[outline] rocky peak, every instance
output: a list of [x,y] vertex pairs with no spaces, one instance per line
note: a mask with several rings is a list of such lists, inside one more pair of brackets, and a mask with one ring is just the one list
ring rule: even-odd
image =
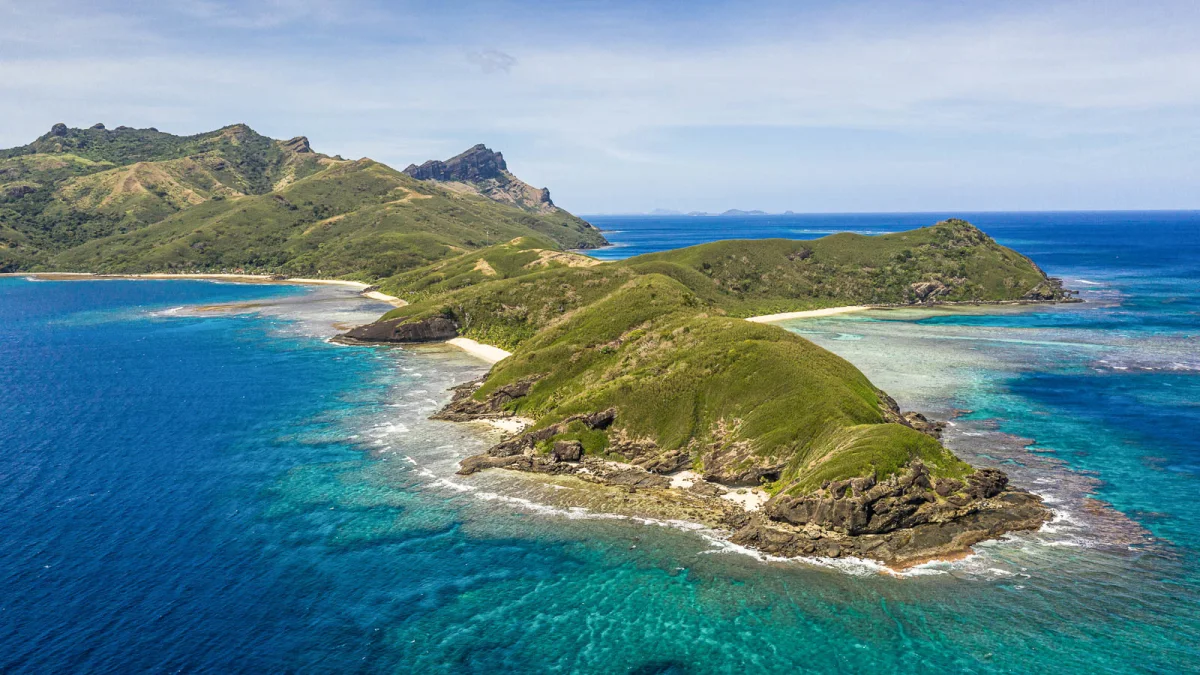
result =
[[419,166],[411,164],[403,172],[419,180],[459,181],[474,182],[502,177],[502,173],[508,170],[502,154],[491,150],[483,144],[478,144],[446,161],[430,160]]
[[284,149],[297,153],[313,153],[309,141],[306,136],[298,136],[286,141],[282,141],[281,144]]
[[49,133],[50,136],[65,137],[68,131],[68,127],[63,123],[60,122],[53,125]]

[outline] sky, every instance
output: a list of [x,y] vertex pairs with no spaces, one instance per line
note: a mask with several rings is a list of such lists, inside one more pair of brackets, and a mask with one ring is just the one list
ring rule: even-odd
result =
[[1192,1],[982,2],[843,1],[839,2],[485,2],[415,3],[362,0],[156,0],[0,0],[0,148],[24,145],[62,121],[70,126],[129,125],[191,135],[241,121],[271,137],[307,136],[318,152],[376,159],[399,168],[433,158],[447,158],[479,142],[504,153],[512,172],[531,184],[549,187],[557,204],[577,213],[631,213],[662,209],[719,211],[731,208],[823,212],[1200,208],[1200,3]]

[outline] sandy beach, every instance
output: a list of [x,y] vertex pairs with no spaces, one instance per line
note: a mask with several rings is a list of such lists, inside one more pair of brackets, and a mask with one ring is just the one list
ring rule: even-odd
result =
[[281,279],[266,275],[228,274],[214,273],[178,274],[157,273],[135,274],[114,274],[110,275],[86,273],[53,272],[51,273],[7,273],[0,276],[18,276],[50,281],[127,279],[144,280],[212,280],[247,283],[341,286],[358,290],[363,297],[387,303],[396,307],[405,306],[407,302],[397,297],[385,294],[375,290],[365,291],[372,286],[363,282],[344,280],[301,278],[289,278]]
[[479,358],[489,363],[495,363],[512,355],[511,353],[502,349],[489,345],[483,344],[467,338],[459,338],[448,339],[447,343],[456,346],[470,354]]
[[844,306],[840,307],[836,307],[812,310],[782,313],[750,317],[745,320],[758,323],[768,323],[796,319],[821,317],[861,311],[871,309],[871,306]]

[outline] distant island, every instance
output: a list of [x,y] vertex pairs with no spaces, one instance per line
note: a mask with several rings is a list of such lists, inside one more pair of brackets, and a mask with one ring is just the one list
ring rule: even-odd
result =
[[[366,158],[352,161],[313,152],[306,137],[272,140],[240,123],[191,137],[129,127],[74,129],[59,124],[28,145],[0,151],[0,272],[261,274],[280,281],[297,276],[356,281],[405,304],[370,324],[347,331],[340,339],[351,344],[397,344],[453,341],[498,361],[483,379],[459,386],[439,419],[502,421],[521,429],[461,466],[461,474],[500,469],[554,476],[660,515],[724,529],[736,543],[784,556],[857,556],[899,567],[962,554],[978,541],[1040,526],[1050,515],[1038,497],[1010,485],[1003,471],[970,467],[939,442],[941,424],[900,408],[850,363],[771,322],[780,317],[878,306],[1071,301],[1073,295],[1021,254],[1001,246],[968,222],[952,219],[911,231],[871,237],[845,233],[814,240],[724,241],[604,263],[576,252],[608,243],[595,227],[553,204],[548,189],[529,186],[509,172],[503,155],[479,144],[448,160],[428,160],[400,171]],[[733,209],[721,216],[767,215]]]
[[[644,215],[669,216],[745,216],[773,215],[765,211],[759,210],[750,210],[730,209],[720,213],[712,213],[701,211],[693,211],[685,212],[667,209],[655,209]],[[786,211],[783,215],[793,215],[793,211]]]

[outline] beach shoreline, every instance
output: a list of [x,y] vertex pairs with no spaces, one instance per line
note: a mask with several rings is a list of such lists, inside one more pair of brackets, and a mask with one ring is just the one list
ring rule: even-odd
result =
[[458,337],[446,341],[446,344],[452,345],[461,349],[469,354],[487,362],[490,364],[494,364],[510,356],[512,353],[491,345],[484,344],[468,338]]
[[369,283],[346,280],[291,277],[282,278],[266,275],[231,274],[219,273],[192,273],[182,274],[160,273],[130,274],[104,274],[65,272],[19,272],[17,273],[1,273],[0,277],[17,277],[51,281],[156,280],[195,280],[224,281],[232,283],[290,285],[312,285],[337,286],[355,289],[363,297],[400,307],[407,305],[407,302],[397,297],[382,293]]
[[[370,284],[354,281],[299,278],[280,279],[264,275],[212,274],[169,274],[101,275],[82,273],[19,273],[2,275],[47,280],[99,280],[122,279],[147,280],[173,280],[180,279],[226,281],[233,283],[336,286],[359,291],[362,296],[387,302],[392,298],[403,305],[403,301],[370,289]],[[721,489],[720,502],[749,514],[759,511],[770,496],[759,489]],[[745,320],[761,323],[823,317],[875,309],[871,306],[860,305],[826,308],[753,317]],[[512,355],[508,351],[464,337],[457,337],[444,342],[491,365]],[[972,553],[971,548],[958,554],[929,556],[910,562],[882,564],[890,572],[901,572],[907,568],[932,561],[947,562]],[[483,420],[500,432],[506,434],[518,434],[530,425],[532,421],[516,417],[500,420]],[[687,484],[695,481],[688,471],[684,475],[669,477],[673,488],[685,488],[683,484],[675,485],[682,477]],[[690,522],[701,522],[693,517],[684,519]],[[807,559],[812,556],[800,555],[797,559]]]
[[770,323],[797,319],[822,317],[863,311],[873,309],[873,306],[865,305],[855,305],[800,311],[780,313],[750,317],[744,320],[756,323]]

